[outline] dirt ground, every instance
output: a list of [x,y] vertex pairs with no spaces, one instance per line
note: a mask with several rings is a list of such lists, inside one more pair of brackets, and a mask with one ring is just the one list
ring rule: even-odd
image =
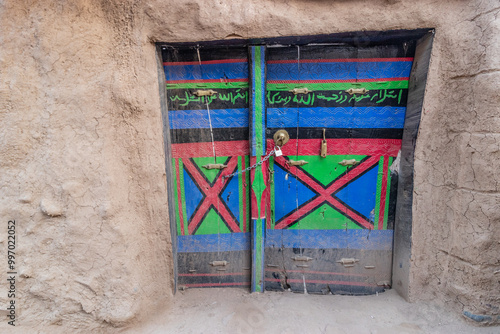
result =
[[388,334],[393,333],[444,333],[448,334],[467,333],[496,334],[500,333],[500,327],[476,327],[442,308],[424,303],[408,303],[393,290],[377,295],[357,297],[333,295],[307,295],[288,292],[282,293],[269,292],[262,294],[250,294],[241,289],[192,289],[176,294],[172,309],[151,319],[141,327],[126,330],[125,333],[159,334],[164,333],[273,333],[333,333],[337,334],[378,333]]

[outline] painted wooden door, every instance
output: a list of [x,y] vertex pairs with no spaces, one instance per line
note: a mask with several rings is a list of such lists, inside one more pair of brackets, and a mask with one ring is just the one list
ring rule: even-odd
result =
[[[240,173],[231,177],[226,176],[246,168],[249,163],[248,52],[246,47],[206,48],[164,48],[163,55],[167,89],[167,102],[171,138],[172,166],[175,194],[175,211],[177,231],[178,286],[190,287],[249,286],[251,274],[249,224],[250,213],[248,189],[249,173]],[[213,168],[224,164],[224,169]]]
[[[391,267],[396,187],[389,168],[400,150],[404,120],[409,75],[411,70],[413,50],[405,44],[373,47],[317,46],[270,48],[267,55],[266,132],[268,151],[274,147],[272,136],[279,129],[287,129],[291,140],[282,147],[283,156],[270,158],[269,205],[265,239],[265,290],[280,290],[305,291],[315,293],[368,294],[380,291],[391,284]],[[322,142],[326,142],[326,157],[320,156]],[[294,94],[294,88],[306,88],[310,92]],[[292,165],[293,161],[303,161],[298,165]]]

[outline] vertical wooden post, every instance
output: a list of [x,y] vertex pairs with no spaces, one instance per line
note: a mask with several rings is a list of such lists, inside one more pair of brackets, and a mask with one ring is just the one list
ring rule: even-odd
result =
[[[251,165],[260,161],[265,153],[265,50],[265,46],[252,46],[249,48],[250,58],[250,76],[251,80],[250,85],[251,89],[250,100],[250,129]],[[251,197],[252,223],[252,292],[263,292],[264,284],[264,247],[265,225],[265,199],[263,195],[266,187],[264,176],[267,174],[262,164],[251,171],[251,185],[252,193]]]

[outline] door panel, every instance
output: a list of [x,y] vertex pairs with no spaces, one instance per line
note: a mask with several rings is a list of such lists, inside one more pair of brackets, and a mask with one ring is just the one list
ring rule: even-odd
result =
[[[250,286],[250,241],[249,234],[250,212],[248,190],[249,179],[247,174],[238,174],[227,178],[223,176],[245,169],[249,164],[248,123],[248,58],[246,48],[184,48],[168,48],[163,53],[167,92],[167,101],[172,148],[172,166],[174,179],[178,246],[178,285],[189,287]],[[225,169],[207,169],[216,164],[226,165]]]
[[[403,45],[359,48],[325,46],[278,48],[268,50],[267,102],[266,119],[268,147],[273,147],[272,136],[277,129],[287,129],[291,139],[283,148],[283,156],[269,160],[272,172],[270,220],[266,232],[265,281],[267,290],[288,290],[318,293],[365,294],[378,292],[390,285],[394,207],[390,198],[395,198],[395,187],[388,169],[400,148],[404,121],[408,82],[412,59],[406,55],[413,52]],[[320,157],[323,129],[327,147],[328,157]],[[312,92],[296,95],[291,91],[296,88],[306,88]],[[300,166],[290,166],[290,160],[305,160],[307,164]],[[357,162],[353,166],[346,165],[353,159]]]

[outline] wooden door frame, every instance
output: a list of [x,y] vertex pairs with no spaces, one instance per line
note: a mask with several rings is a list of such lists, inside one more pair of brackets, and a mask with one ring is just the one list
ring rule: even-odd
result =
[[[409,81],[408,97],[401,152],[400,172],[398,176],[398,189],[394,235],[393,260],[392,278],[393,286],[404,298],[408,300],[410,265],[411,254],[413,187],[414,163],[414,152],[422,112],[423,102],[432,47],[435,30],[431,28],[407,30],[349,32],[309,36],[222,40],[199,42],[173,43],[164,42],[156,43],[156,55],[159,85],[159,93],[163,131],[168,204],[169,208],[169,222],[175,222],[173,172],[171,162],[171,144],[165,86],[165,76],[162,63],[162,50],[168,46],[175,47],[218,46],[266,46],[320,44],[362,46],[381,45],[409,41],[416,41],[416,51]],[[177,233],[175,224],[170,223],[170,230],[172,238],[174,293],[177,289]],[[259,275],[256,269],[252,276],[252,291],[264,291],[254,288]],[[253,252],[257,256],[263,255],[263,247],[260,254]],[[258,245],[260,240],[255,240]],[[255,225],[254,230],[259,226]]]

